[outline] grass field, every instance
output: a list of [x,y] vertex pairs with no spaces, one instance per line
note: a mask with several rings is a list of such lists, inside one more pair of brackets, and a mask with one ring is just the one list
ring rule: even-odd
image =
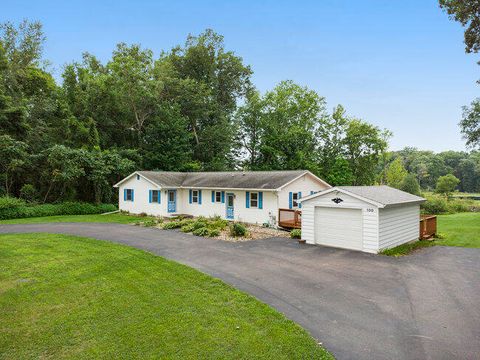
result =
[[150,218],[148,217],[142,217],[117,213],[116,213],[114,214],[102,215],[98,214],[90,215],[71,215],[53,216],[43,217],[25,218],[6,220],[1,220],[0,224],[15,224],[38,223],[61,222],[96,222],[117,223],[121,223],[126,224],[135,222],[140,220],[144,221]]
[[43,358],[60,359],[115,358],[222,359],[226,358],[243,359],[317,359],[332,358],[306,331],[270,307],[222,282],[188,267],[133,248],[92,239],[62,235],[42,234],[0,235],[0,359],[33,359]]
[[446,215],[437,215],[437,233],[440,237],[432,241],[418,241],[414,243],[404,244],[391,249],[384,250],[381,254],[392,256],[401,256],[406,255],[420,248],[438,245],[443,246],[451,246],[475,248],[480,248],[480,213],[468,212],[470,213],[461,213]]

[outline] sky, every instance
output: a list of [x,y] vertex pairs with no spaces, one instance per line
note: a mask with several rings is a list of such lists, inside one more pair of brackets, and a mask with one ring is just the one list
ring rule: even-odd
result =
[[47,38],[44,57],[50,62],[56,78],[60,81],[63,66],[68,63],[81,60],[82,53],[88,51],[106,63],[118,42],[137,43],[154,51],[156,56],[176,45],[183,44],[188,34],[198,34],[209,27],[225,37],[225,47],[240,56],[254,70],[253,83],[262,93],[271,89],[279,82],[288,79],[314,90],[326,99],[329,110],[341,103],[346,109],[348,114],[394,132],[389,146],[394,151],[408,146],[437,151],[466,149],[458,127],[463,107],[480,95],[480,86],[475,81],[480,78],[479,56],[465,54],[462,27],[442,12],[436,0],[364,0],[283,1],[279,0],[235,1],[224,0],[178,1],[13,1],[1,0],[0,21],[40,20]]

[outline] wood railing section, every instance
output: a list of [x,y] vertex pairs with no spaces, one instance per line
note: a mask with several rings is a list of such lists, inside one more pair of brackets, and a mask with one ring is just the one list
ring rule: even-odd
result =
[[433,215],[421,215],[420,220],[420,239],[427,239],[433,237],[434,237],[437,232],[437,217]]
[[290,229],[297,228],[301,228],[301,210],[293,209],[284,209],[280,208],[279,211],[278,218],[278,222],[279,226],[285,228]]

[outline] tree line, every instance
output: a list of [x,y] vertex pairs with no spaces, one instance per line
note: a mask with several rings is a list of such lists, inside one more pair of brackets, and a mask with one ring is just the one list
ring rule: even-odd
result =
[[386,182],[392,161],[401,156],[403,166],[425,188],[432,187],[435,179],[447,170],[460,175],[462,189],[478,189],[478,182],[469,179],[478,175],[478,153],[460,153],[452,160],[445,155],[408,149],[395,153],[388,152],[388,142],[392,133],[349,115],[341,104],[329,111],[324,97],[312,90],[289,81],[283,81],[262,95],[251,81],[253,72],[240,56],[225,48],[223,37],[212,30],[207,30],[197,36],[189,35],[184,44],[164,51],[156,58],[152,51],[137,45],[118,44],[105,64],[89,52],[83,53],[82,59],[64,66],[60,83],[56,82],[42,53],[46,39],[40,23],[25,21],[18,25],[7,22],[0,27],[0,193],[40,202],[55,202],[69,200],[96,202],[115,202],[114,183],[136,169],[178,171],[261,170],[308,169],[333,185],[367,185]]

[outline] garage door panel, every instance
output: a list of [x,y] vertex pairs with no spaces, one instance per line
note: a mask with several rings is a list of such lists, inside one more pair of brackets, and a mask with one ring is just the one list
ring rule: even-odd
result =
[[315,207],[315,241],[317,244],[358,250],[363,250],[363,226],[362,211],[358,209],[330,208],[322,207]]

